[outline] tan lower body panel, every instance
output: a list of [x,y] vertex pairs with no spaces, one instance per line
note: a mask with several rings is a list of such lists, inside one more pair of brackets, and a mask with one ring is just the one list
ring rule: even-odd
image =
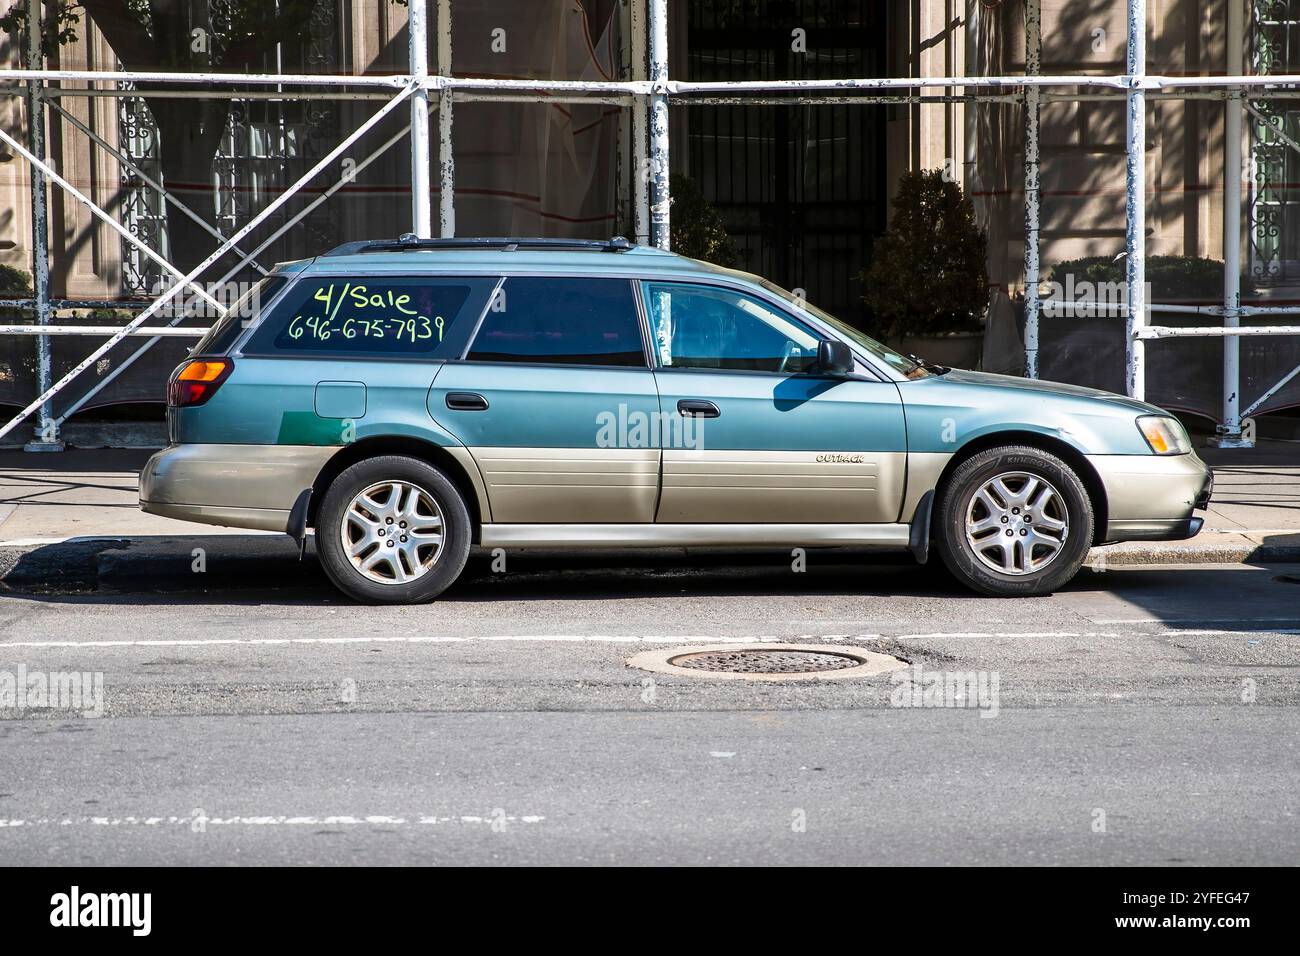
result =
[[460,466],[472,485],[482,522],[487,522],[491,520],[491,509],[482,475],[477,463],[468,449],[463,446],[449,446],[441,446]]
[[321,468],[339,448],[331,446],[295,446],[219,444],[185,444],[172,446],[153,455],[142,469],[139,484],[140,507],[146,512],[209,524],[284,531],[289,513],[298,495],[313,483]]
[[926,492],[934,490],[944,469],[952,458],[952,453],[912,453],[908,455],[906,492],[901,509],[901,521],[911,521],[922,498]]
[[653,522],[658,491],[659,449],[585,448],[581,449],[478,447],[470,449],[484,481],[494,523],[608,522],[633,523]]
[[822,547],[853,546],[898,549],[908,546],[910,527],[905,524],[823,524],[801,523],[762,524],[487,524],[482,527],[482,547],[549,548],[757,547]]
[[664,450],[663,485],[657,521],[664,523],[883,523],[897,520],[904,482],[905,453],[787,451]]

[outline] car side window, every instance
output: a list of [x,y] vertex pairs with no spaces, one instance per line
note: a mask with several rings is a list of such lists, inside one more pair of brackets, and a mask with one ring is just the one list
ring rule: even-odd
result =
[[470,361],[540,364],[562,364],[647,367],[633,289],[630,280],[509,276],[488,309],[465,358]]
[[486,306],[496,280],[489,277],[304,276],[287,292],[249,340],[243,352],[253,355],[275,355],[406,358],[440,360],[458,356],[476,320]]
[[657,358],[660,367],[752,371],[791,374],[807,373],[815,368],[820,336],[802,323],[760,299],[730,288],[693,284],[646,282],[644,288],[646,306]]

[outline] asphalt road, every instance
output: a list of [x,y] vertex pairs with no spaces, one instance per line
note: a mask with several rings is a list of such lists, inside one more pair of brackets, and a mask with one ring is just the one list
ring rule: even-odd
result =
[[[280,538],[205,538],[79,543],[0,553],[0,676],[83,672],[102,676],[102,718],[36,706],[0,708],[0,864],[331,863],[986,863],[1295,864],[1300,854],[1300,568],[1285,565],[1086,569],[1068,590],[1032,601],[971,597],[938,570],[846,552],[810,552],[806,572],[793,572],[787,553],[510,556],[501,574],[481,555],[443,601],[417,609],[352,606],[323,584],[311,555],[300,565]],[[901,707],[897,677],[777,685],[648,674],[625,666],[634,652],[723,640],[831,642],[891,654],[932,674],[980,672],[997,681],[995,708]]]

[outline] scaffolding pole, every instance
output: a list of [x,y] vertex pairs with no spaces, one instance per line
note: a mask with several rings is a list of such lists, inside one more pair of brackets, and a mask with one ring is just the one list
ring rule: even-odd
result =
[[[644,97],[635,97],[631,106],[631,154],[634,165],[632,181],[633,201],[633,223],[634,241],[638,244],[650,244],[650,169],[648,163],[648,103]],[[646,0],[631,0],[629,13],[631,48],[631,79],[641,81],[648,80],[647,65]]]
[[[113,146],[56,101],[46,100],[47,109],[56,111],[64,120],[83,133],[93,143],[103,149],[125,168],[160,195],[162,199],[220,242],[225,242],[225,235],[180,201],[160,182],[145,171],[120,150]],[[270,271],[254,260],[250,260],[253,268],[264,276]],[[243,250],[235,246],[234,251],[242,254]]]
[[[1296,327],[1242,328],[1243,315],[1297,315],[1295,308],[1240,305],[1241,165],[1242,112],[1251,99],[1300,97],[1300,75],[1242,76],[1244,13],[1242,0],[1229,3],[1227,76],[1175,76],[1147,75],[1145,51],[1146,1],[1127,0],[1127,73],[1114,76],[1041,75],[1041,0],[1026,0],[1026,67],[1024,76],[953,76],[679,83],[668,78],[667,0],[632,0],[632,25],[647,56],[634,62],[631,81],[579,81],[452,77],[450,0],[436,0],[438,75],[428,75],[427,28],[428,0],[411,0],[411,75],[304,75],[43,70],[39,48],[41,0],[25,0],[28,6],[27,68],[0,72],[0,94],[28,97],[32,151],[0,134],[33,168],[33,273],[37,322],[18,333],[37,336],[47,355],[41,385],[48,386],[50,317],[47,187],[52,182],[69,191],[106,222],[109,215],[70,185],[44,159],[44,108],[60,96],[137,96],[127,89],[52,88],[46,84],[62,80],[170,84],[191,89],[155,90],[158,96],[286,99],[283,87],[308,87],[302,98],[334,99],[397,96],[437,101],[439,108],[439,234],[455,235],[452,105],[454,101],[610,103],[630,107],[636,160],[633,220],[635,234],[664,249],[670,246],[669,102],[684,106],[731,102],[758,105],[912,102],[1024,102],[1026,109],[1025,197],[1026,375],[1038,375],[1039,324],[1046,305],[1039,295],[1041,227],[1039,108],[1045,102],[1126,100],[1126,389],[1136,398],[1145,396],[1145,339],[1220,335],[1224,340],[1224,421],[1220,432],[1240,435],[1242,420],[1299,374],[1295,369],[1240,413],[1240,335],[1294,335]],[[1147,302],[1145,275],[1145,99],[1225,101],[1225,264],[1223,306],[1153,306]],[[165,294],[67,375],[48,388],[0,433],[5,434],[29,413],[41,409],[40,436],[51,419],[50,398],[117,340],[136,333],[138,325],[175,295],[179,287]],[[417,163],[419,126],[429,113],[427,102],[418,111],[412,103],[412,223],[432,218],[429,163]],[[1223,329],[1177,329],[1148,325],[1151,309],[1223,315]],[[271,204],[276,208],[303,185],[301,180]],[[307,208],[332,196],[343,180]],[[224,248],[246,235],[246,226]],[[263,251],[270,239],[242,261]],[[70,415],[89,395],[64,412]],[[374,117],[348,143],[373,124]]]
[[[62,188],[125,240],[179,280],[182,287],[192,288],[197,296],[217,310],[219,314],[224,314],[224,307],[192,277],[188,277],[180,270],[114,219],[111,215],[57,172],[50,164],[25,147],[0,127],[0,141],[7,145],[28,162],[34,177],[41,176],[42,182],[51,181]],[[48,311],[48,295],[44,300]],[[48,270],[44,278],[48,284]]]
[[1145,341],[1139,335],[1146,322],[1145,283],[1145,127],[1146,0],[1128,0],[1127,19],[1127,65],[1128,73],[1126,151],[1126,278],[1127,288],[1126,345],[1127,395],[1140,400],[1145,399]]
[[651,244],[667,251],[671,244],[670,222],[669,149],[667,11],[667,0],[649,0],[649,78],[651,83],[649,144],[651,213],[650,234]]
[[[35,302],[35,318],[38,325],[48,326],[52,320],[49,293],[48,205],[46,177],[38,164],[31,164],[31,198],[32,274]],[[31,153],[42,164],[46,159],[45,118],[42,80],[33,77],[27,84],[28,145]],[[24,37],[25,60],[30,69],[39,69],[43,64],[42,37],[42,3],[38,0],[27,0],[26,30]],[[47,400],[40,405],[33,439],[24,446],[25,451],[61,451],[64,446],[53,418],[52,400]],[[37,387],[42,394],[49,389],[52,378],[52,355],[50,338],[42,333],[36,340]]]
[[[456,233],[456,221],[454,200],[455,188],[455,165],[453,143],[453,95],[450,87],[443,87],[439,97],[438,123],[439,127],[439,236],[444,237],[454,237]],[[440,79],[444,80],[452,75],[452,29],[450,0],[437,0],[437,65]]]
[[[369,118],[309,170],[287,190],[269,204],[175,285],[166,291],[149,306],[70,370],[0,428],[0,438],[14,429],[29,415],[39,408],[123,339],[174,298],[183,288],[192,283],[242,239],[252,232],[310,181],[412,94],[416,87],[409,82],[392,100]],[[0,128],[0,138],[23,153],[27,153]],[[71,185],[60,181],[66,190],[75,191]],[[103,211],[87,200],[88,205],[92,210]]]
[[[1038,366],[1040,302],[1040,144],[1039,140],[1041,91],[1038,87],[1030,86],[1025,89],[1024,103],[1025,125],[1024,174],[1024,318],[1025,377],[1036,380],[1039,376]],[[1041,70],[1041,19],[1040,0],[1025,0],[1025,29],[1026,39],[1025,72],[1027,76],[1037,76]]]
[[[192,73],[149,71],[41,70],[0,70],[0,83],[25,82],[29,80],[161,84],[204,87],[199,97],[227,96],[238,100],[249,94],[241,88],[246,85],[282,86],[365,87],[400,91],[412,84],[429,90],[510,95],[534,94],[539,102],[569,94],[584,96],[653,96],[659,93],[685,104],[702,95],[736,96],[747,102],[764,95],[816,97],[809,102],[822,102],[822,95],[894,92],[901,103],[912,89],[961,89],[1017,91],[1027,87],[1091,88],[1116,91],[1114,95],[1125,96],[1135,85],[1130,75],[1036,75],[870,78],[696,82],[672,80],[653,81],[509,79],[431,75],[421,82],[404,73],[383,75]],[[1169,76],[1142,74],[1135,86],[1156,96],[1162,91],[1182,90],[1171,99],[1198,98],[1197,88],[1216,99],[1227,99],[1235,89],[1246,89],[1248,98],[1268,99],[1300,95],[1300,74],[1245,76]],[[138,90],[61,90],[58,95],[105,93],[125,97],[140,96]],[[1058,101],[1086,99],[1086,94],[1070,93],[1045,96]],[[667,25],[665,20],[662,40],[665,78],[667,69]],[[294,99],[298,95],[276,92],[265,95],[272,99]],[[353,99],[351,91],[326,98]],[[652,12],[667,0],[650,0]],[[149,96],[169,90],[150,91]]]
[[[411,126],[407,125],[395,133],[356,165],[349,174],[343,175],[302,209],[279,226],[250,253],[241,253],[241,257],[219,280],[218,285],[222,285],[234,278],[244,266],[323,204],[408,134]],[[153,336],[129,356],[123,359],[84,393],[64,409],[57,422],[61,424],[74,414],[157,343],[162,335],[181,335],[192,330],[173,328],[186,317],[183,313],[171,320],[167,332],[155,327],[144,333],[134,330],[127,335],[148,334]]]
[[[1224,150],[1224,191],[1222,219],[1224,269],[1223,282],[1223,312],[1225,329],[1234,329],[1240,326],[1242,183],[1242,140],[1245,103],[1235,92],[1225,103]],[[1240,407],[1240,336],[1225,334],[1223,341],[1223,377],[1222,420],[1211,443],[1219,447],[1253,447],[1254,441],[1243,436]],[[1240,75],[1244,70],[1244,0],[1227,0],[1226,70],[1228,75]]]
[[[412,96],[410,108],[411,199],[412,203],[411,232],[422,238],[432,237],[432,220],[430,178],[431,163],[429,129],[429,91],[421,86]],[[409,66],[412,78],[422,83],[429,75],[428,64],[427,0],[408,0],[408,26]]]

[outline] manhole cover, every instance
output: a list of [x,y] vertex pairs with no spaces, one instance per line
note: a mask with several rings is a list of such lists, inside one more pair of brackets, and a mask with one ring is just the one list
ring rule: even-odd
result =
[[862,660],[842,654],[797,650],[745,650],[691,653],[670,658],[669,663],[678,667],[715,672],[747,674],[781,674],[812,673],[837,670],[859,666]]
[[856,647],[840,645],[735,641],[725,644],[713,644],[649,650],[636,654],[627,661],[629,666],[655,673],[703,679],[765,681],[848,680],[876,676],[906,667],[906,662],[889,655]]

